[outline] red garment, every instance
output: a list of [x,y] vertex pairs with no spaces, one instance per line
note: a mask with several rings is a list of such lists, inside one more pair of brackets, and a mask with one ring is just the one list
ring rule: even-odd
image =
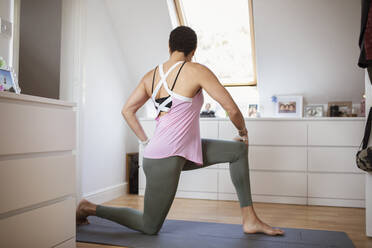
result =
[[368,13],[368,17],[366,25],[365,33],[364,38],[364,44],[366,55],[366,59],[368,60],[372,60],[372,6],[371,4]]

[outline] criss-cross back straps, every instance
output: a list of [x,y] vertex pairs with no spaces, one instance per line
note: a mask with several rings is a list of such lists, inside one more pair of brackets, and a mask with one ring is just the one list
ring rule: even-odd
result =
[[168,71],[164,74],[163,68],[163,64],[159,65],[159,68],[160,80],[155,89],[153,92],[152,97],[151,97],[154,103],[157,108],[157,115],[162,111],[168,112],[170,108],[165,106],[167,105],[167,104],[173,100],[170,97],[168,98],[160,104],[159,103],[155,101],[155,97],[160,89],[161,85],[164,85],[164,87],[169,94],[169,95],[173,95],[173,93],[169,88],[167,84],[166,79],[169,74],[176,66],[182,62],[183,61],[178,61],[180,62],[177,62],[168,69]]
[[166,79],[169,74],[176,66],[182,62],[183,61],[178,61],[168,69],[168,70],[165,75],[163,69],[163,64],[160,64],[159,67],[160,80],[158,84],[156,86],[153,92],[152,97],[154,97],[154,99],[158,91],[163,83],[168,93],[171,92],[170,94],[172,93],[169,89],[167,83],[166,84]]

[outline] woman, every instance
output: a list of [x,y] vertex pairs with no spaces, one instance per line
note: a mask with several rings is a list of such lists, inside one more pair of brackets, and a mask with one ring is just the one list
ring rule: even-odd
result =
[[[231,96],[221,84],[215,75],[206,67],[200,64],[191,62],[196,49],[197,41],[197,36],[191,28],[184,26],[179,26],[170,33],[169,44],[170,59],[146,74],[129,98],[122,111],[124,118],[140,140],[139,142],[145,147],[143,155],[143,169],[146,176],[146,186],[144,198],[144,211],[142,212],[131,208],[96,205],[85,200],[81,201],[77,209],[77,224],[88,223],[87,216],[94,215],[113,221],[143,233],[153,235],[158,233],[167,215],[175,196],[181,171],[202,168],[219,163],[229,162],[231,178],[237,192],[242,214],[243,229],[244,233],[264,233],[270,235],[281,235],[285,233],[281,230],[273,228],[261,221],[257,216],[253,208],[250,188],[248,158],[248,135],[243,116]],[[227,111],[231,120],[237,129],[240,137],[233,140],[200,139],[199,114],[204,101],[202,88]],[[149,141],[135,114],[145,103],[151,97],[157,111],[156,119],[157,125],[153,137]]]

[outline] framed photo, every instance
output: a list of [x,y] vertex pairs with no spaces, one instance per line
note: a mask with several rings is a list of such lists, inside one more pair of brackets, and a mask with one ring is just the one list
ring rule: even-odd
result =
[[352,102],[350,101],[347,101],[343,102],[329,102],[328,105],[327,116],[334,117],[347,117],[351,116],[352,112]]
[[282,117],[302,117],[303,115],[303,97],[301,96],[277,96],[276,107],[275,112],[277,116]]
[[258,105],[259,104],[249,104],[248,111],[248,117],[253,117],[253,118],[257,117]]
[[323,117],[324,107],[323,105],[307,105],[308,106],[305,106],[304,114],[305,112],[305,117]]
[[0,68],[0,91],[3,91],[14,92],[18,94],[20,94],[21,91],[18,85],[18,84],[17,80],[13,71],[8,68]]

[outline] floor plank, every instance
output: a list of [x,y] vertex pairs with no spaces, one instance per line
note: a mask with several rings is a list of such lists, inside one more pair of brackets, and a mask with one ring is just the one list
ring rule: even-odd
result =
[[[365,234],[365,209],[357,208],[328,207],[320,206],[311,206],[284,204],[260,203],[254,203],[254,207],[258,215],[264,221],[274,226],[279,227],[295,228],[314,229],[346,232],[357,248],[365,248],[372,247],[372,238],[368,238]],[[176,198],[166,219],[173,219],[224,223],[237,224],[241,224],[241,218],[239,205],[237,201],[221,201],[190,199]],[[142,210],[143,208],[143,196],[133,195],[125,195],[102,205],[120,206],[124,206]],[[77,242],[77,247],[82,248],[101,248],[118,247],[116,246],[109,246]]]

